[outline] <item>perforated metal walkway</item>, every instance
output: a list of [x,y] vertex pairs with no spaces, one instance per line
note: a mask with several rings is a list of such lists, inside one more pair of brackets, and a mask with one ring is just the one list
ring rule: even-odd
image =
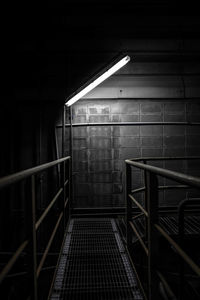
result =
[[[199,237],[200,233],[200,216],[185,216],[184,219],[184,232],[186,237],[192,236],[194,237],[195,236]],[[163,228],[169,235],[178,235],[178,221],[177,217],[173,216],[159,216],[159,223]],[[142,236],[143,238],[145,232],[144,225],[145,227],[144,217],[142,216],[134,220],[134,223],[141,237]],[[137,240],[138,240],[137,236],[133,236],[133,242]]]
[[131,266],[117,229],[116,224],[114,219],[72,219],[69,225],[67,233],[54,284],[53,292],[51,296],[51,300],[70,299],[93,299],[98,300],[113,299],[133,299],[142,300],[143,297],[139,289],[135,274]]

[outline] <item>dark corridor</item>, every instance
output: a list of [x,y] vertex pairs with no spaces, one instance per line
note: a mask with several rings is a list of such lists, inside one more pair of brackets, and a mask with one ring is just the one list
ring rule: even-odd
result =
[[[6,91],[1,93],[0,116],[0,300],[13,300],[116,299],[159,300],[200,300],[200,66],[200,23],[199,10],[191,0],[188,4],[167,0],[68,0],[48,1],[43,12],[41,2],[39,7],[29,7],[17,2],[15,7],[9,2],[8,15],[4,14],[3,28],[7,40],[1,44],[5,52],[2,58],[3,85]],[[112,65],[122,57],[128,57],[128,62],[109,77],[70,106],[69,101]]]
[[[1,251],[1,263],[3,267],[0,274],[1,286],[1,294],[9,299],[17,299],[18,295],[23,299],[43,299],[100,299],[177,299],[199,299],[199,282],[200,270],[199,265],[200,209],[200,197],[188,197],[179,202],[176,206],[160,206],[159,191],[168,190],[178,191],[183,190],[200,190],[200,178],[155,166],[149,162],[166,161],[198,161],[200,157],[163,157],[140,158],[125,161],[126,171],[125,182],[126,204],[124,209],[119,208],[115,211],[102,208],[92,212],[86,209],[78,217],[73,213],[72,190],[71,157],[70,156],[1,178],[0,189],[5,191],[9,185],[12,192],[20,191],[20,195],[25,194],[25,198],[30,199],[26,204],[24,213],[27,217],[24,235],[16,237],[17,250],[12,252]],[[36,182],[39,174],[55,167],[60,167],[61,174],[57,191],[52,199],[42,213],[37,213],[37,203],[38,199]],[[135,176],[131,168],[139,168],[143,174],[143,186],[133,188],[132,184]],[[164,177],[176,182],[176,184],[164,185],[160,179]],[[50,236],[40,241],[43,232]],[[46,223],[49,217],[52,224]]]

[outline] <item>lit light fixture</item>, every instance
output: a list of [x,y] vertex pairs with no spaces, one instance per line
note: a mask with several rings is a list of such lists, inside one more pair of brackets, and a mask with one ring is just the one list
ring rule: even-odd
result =
[[68,106],[70,106],[73,104],[89,92],[105,80],[121,68],[125,65],[130,61],[130,57],[127,55],[114,64],[113,66],[107,69],[100,75],[97,78],[87,85],[77,93],[73,96],[69,98],[65,104]]

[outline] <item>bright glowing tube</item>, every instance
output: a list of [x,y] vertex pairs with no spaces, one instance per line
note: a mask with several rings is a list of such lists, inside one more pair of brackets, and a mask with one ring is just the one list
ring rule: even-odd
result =
[[73,104],[89,92],[105,80],[121,68],[125,65],[130,61],[130,57],[128,56],[126,56],[123,58],[115,64],[109,69],[92,82],[78,93],[66,102],[67,107],[68,106],[70,106]]

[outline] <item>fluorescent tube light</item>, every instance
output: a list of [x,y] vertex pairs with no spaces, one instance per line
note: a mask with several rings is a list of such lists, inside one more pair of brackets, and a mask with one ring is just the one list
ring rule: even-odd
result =
[[97,78],[75,95],[66,102],[67,107],[68,106],[70,106],[73,104],[89,92],[105,80],[121,68],[125,65],[130,61],[130,57],[129,56],[125,56],[125,57],[121,59],[110,68]]

